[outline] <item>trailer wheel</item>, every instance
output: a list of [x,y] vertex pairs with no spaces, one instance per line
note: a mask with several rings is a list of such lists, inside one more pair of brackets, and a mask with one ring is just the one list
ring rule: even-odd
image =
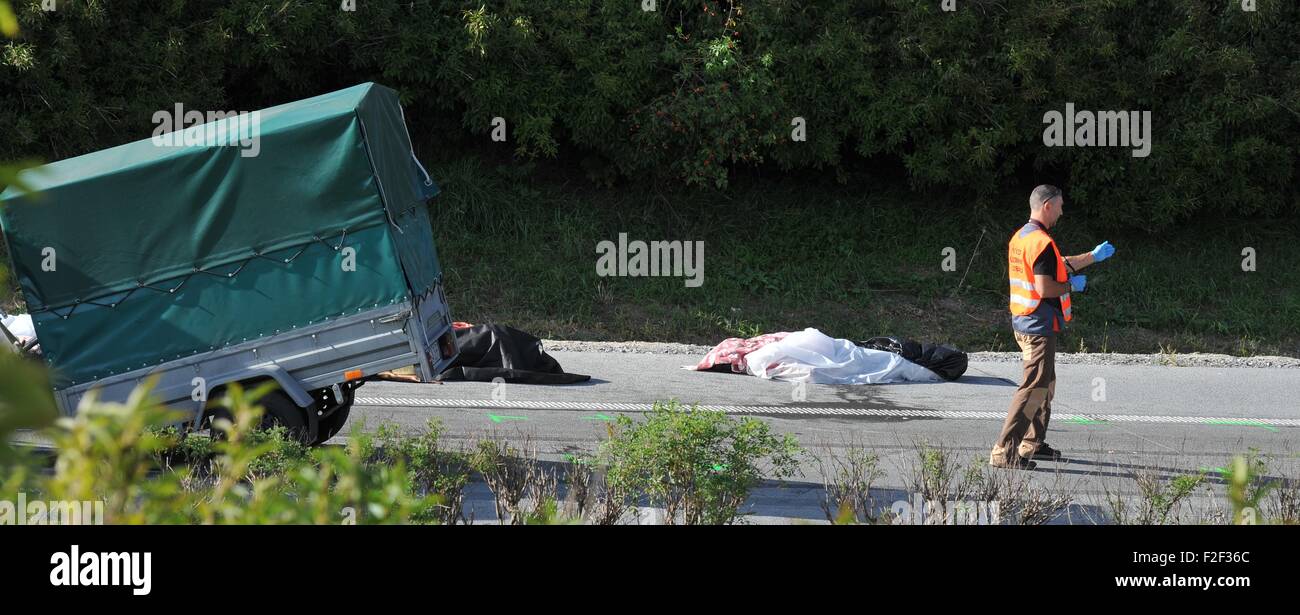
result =
[[[310,431],[305,412],[284,391],[276,389],[267,393],[255,403],[264,409],[258,429],[264,430],[277,425],[284,426],[289,435],[305,444],[310,444],[308,436]],[[206,409],[198,427],[200,429],[208,429],[212,438],[223,439],[226,435],[211,424],[216,420],[222,418],[233,422],[234,418],[229,409],[219,405],[213,405]],[[212,398],[219,399],[221,389],[215,389]],[[250,383],[250,388],[257,383]]]
[[326,417],[321,419],[318,424],[318,437],[315,444],[322,444],[330,438],[340,432],[346,422],[349,415],[352,404],[349,400],[349,402],[337,408],[333,413]]
[[311,445],[310,432],[305,411],[301,408],[282,390],[274,390],[263,396],[259,403],[265,410],[260,426],[263,430],[278,425],[283,426],[290,436],[305,444]]

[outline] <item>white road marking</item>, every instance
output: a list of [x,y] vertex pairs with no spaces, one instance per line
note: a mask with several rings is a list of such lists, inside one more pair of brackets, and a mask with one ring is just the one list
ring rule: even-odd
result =
[[[1001,421],[1005,419],[1005,412],[877,408],[846,406],[752,406],[701,404],[701,407],[734,415],[852,416],[867,417],[886,417],[916,419],[984,419]],[[654,405],[650,403],[482,400],[393,397],[358,397],[355,403],[360,406],[395,407],[432,407],[478,409],[604,411],[643,412],[650,411]],[[1053,413],[1053,421],[1098,421],[1122,423],[1204,424],[1282,427],[1300,427],[1300,419],[1221,417],[1195,417],[1151,415]]]

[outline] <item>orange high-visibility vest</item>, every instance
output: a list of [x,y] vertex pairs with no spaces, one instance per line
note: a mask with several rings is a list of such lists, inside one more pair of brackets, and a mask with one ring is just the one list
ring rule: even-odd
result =
[[[1057,258],[1055,281],[1062,283],[1069,283],[1065,264],[1053,240],[1039,224],[1031,221],[1015,233],[1010,240],[1008,252],[1010,291],[1009,307],[1012,315],[1013,325],[1016,330],[1026,333],[1044,333],[1048,331],[1061,331],[1054,307],[1044,303],[1034,284],[1033,264],[1044,250],[1051,249]],[[1067,293],[1059,297],[1065,322],[1072,320],[1070,295]]]

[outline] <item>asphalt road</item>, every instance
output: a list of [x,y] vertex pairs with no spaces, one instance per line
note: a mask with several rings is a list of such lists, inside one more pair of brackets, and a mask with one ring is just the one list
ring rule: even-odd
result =
[[[781,484],[767,483],[755,492],[747,508],[757,522],[822,521],[823,462],[858,445],[878,454],[883,472],[872,493],[881,507],[915,497],[908,478],[915,475],[918,442],[944,448],[966,465],[986,458],[1020,374],[1015,362],[973,362],[961,380],[948,383],[881,385],[795,385],[740,375],[682,370],[699,357],[671,354],[552,351],[567,371],[592,375],[589,383],[561,386],[451,382],[443,384],[369,383],[360,389],[351,420],[372,429],[384,421],[416,429],[435,416],[443,421],[450,441],[466,444],[492,433],[515,439],[529,438],[543,459],[559,461],[567,454],[594,451],[606,434],[606,423],[620,414],[638,415],[656,400],[676,399],[737,415],[758,416],[779,433],[792,433],[809,452],[802,476]],[[1222,485],[1213,470],[1227,465],[1232,455],[1256,449],[1269,460],[1269,476],[1300,478],[1295,442],[1300,422],[1295,396],[1300,389],[1300,369],[1060,364],[1049,442],[1066,454],[1062,462],[1042,462],[1028,477],[1032,484],[1072,494],[1074,503],[1055,522],[1090,523],[1110,518],[1108,492],[1138,497],[1137,475],[1154,476],[1165,482],[1182,473],[1208,472],[1210,480],[1180,511],[1190,521],[1224,506]],[[468,507],[481,519],[492,516],[489,492],[480,483],[469,490]]]

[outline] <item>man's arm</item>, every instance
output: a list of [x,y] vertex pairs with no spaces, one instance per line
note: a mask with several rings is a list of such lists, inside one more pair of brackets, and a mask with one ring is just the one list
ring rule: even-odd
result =
[[1075,271],[1079,271],[1095,263],[1095,258],[1091,252],[1078,255],[1063,257],[1067,267]]
[[1059,297],[1071,291],[1071,286],[1067,283],[1056,282],[1052,276],[1037,274],[1034,277],[1034,283],[1037,293],[1044,298],[1054,298]]
[[1115,251],[1114,247],[1110,245],[1107,240],[1088,253],[1067,257],[1063,259],[1067,265],[1074,271],[1079,271],[1089,266],[1094,263],[1103,261],[1113,255]]

